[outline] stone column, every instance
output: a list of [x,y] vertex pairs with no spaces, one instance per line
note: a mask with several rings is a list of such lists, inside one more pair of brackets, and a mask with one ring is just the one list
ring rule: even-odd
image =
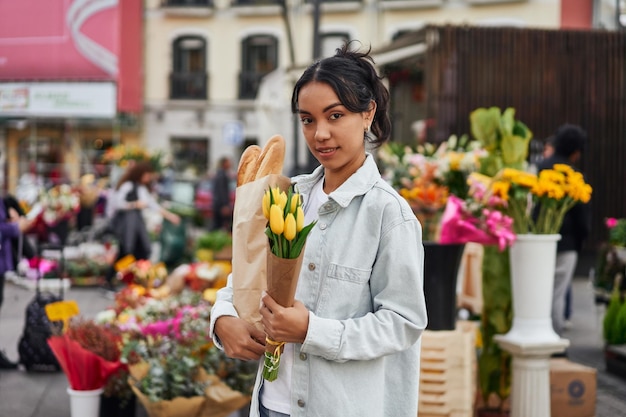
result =
[[555,341],[539,343],[523,343],[507,339],[505,335],[496,335],[495,339],[502,349],[507,351],[513,355],[512,368],[511,405],[511,417],[551,417],[550,400],[550,358],[552,354],[562,352],[569,346],[569,340],[563,339]]

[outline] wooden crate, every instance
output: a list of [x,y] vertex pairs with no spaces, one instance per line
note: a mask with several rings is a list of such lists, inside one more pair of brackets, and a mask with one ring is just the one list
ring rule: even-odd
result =
[[422,338],[419,402],[418,411],[418,417],[469,417],[473,415],[476,384],[476,357],[475,344],[476,326],[468,322],[459,322],[455,331],[425,331]]

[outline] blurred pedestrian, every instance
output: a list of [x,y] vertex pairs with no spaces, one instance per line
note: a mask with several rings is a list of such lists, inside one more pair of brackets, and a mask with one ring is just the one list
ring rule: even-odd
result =
[[[560,336],[565,328],[565,310],[566,294],[574,275],[579,255],[582,249],[583,243],[589,234],[591,226],[589,204],[578,203],[566,213],[560,231],[561,238],[558,242],[552,308],[552,320],[554,329]],[[577,170],[576,166],[580,159],[586,145],[587,134],[581,127],[570,124],[564,124],[558,128],[553,138],[552,145],[554,149],[552,155],[542,161],[538,166],[539,171],[552,168],[555,164],[566,164]]]
[[[6,198],[12,200],[8,196],[4,198],[0,198],[0,308],[2,307],[4,291],[5,278],[5,274],[9,271],[15,270],[15,264],[12,241],[19,238],[22,233],[30,228],[34,220],[21,216],[17,210],[13,207],[8,206],[4,203]],[[2,350],[0,350],[0,369],[16,369],[18,364],[10,360]]]
[[233,209],[231,200],[232,186],[231,170],[232,166],[231,158],[223,156],[219,161],[218,169],[213,179],[212,194],[213,199],[212,204],[213,219],[212,230],[218,230],[222,229],[230,231],[232,224]]
[[[135,259],[149,259],[151,254],[151,242],[141,210],[148,209],[157,211],[168,221],[176,225],[180,223],[181,219],[178,215],[161,206],[151,193],[150,187],[157,174],[154,165],[148,161],[140,161],[129,167],[119,180],[116,188],[109,197],[107,213],[110,217],[111,227],[118,243],[118,250],[117,261],[128,255],[133,255]],[[106,276],[107,285],[110,289],[114,289],[114,277],[116,272],[113,265]]]

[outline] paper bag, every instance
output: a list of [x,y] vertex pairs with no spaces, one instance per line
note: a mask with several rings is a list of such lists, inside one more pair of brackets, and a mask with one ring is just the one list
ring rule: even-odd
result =
[[233,250],[232,267],[233,303],[238,313],[239,317],[256,326],[259,330],[263,330],[259,310],[261,294],[266,288],[267,258],[269,252],[268,238],[265,232],[267,221],[263,214],[262,205],[262,197],[269,187],[278,187],[286,190],[291,184],[290,178],[280,175],[269,175],[258,180],[244,184],[237,188],[233,216]]

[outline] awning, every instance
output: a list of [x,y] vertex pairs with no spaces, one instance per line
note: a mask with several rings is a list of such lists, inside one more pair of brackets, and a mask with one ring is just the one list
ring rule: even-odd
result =
[[415,61],[422,57],[427,50],[425,38],[425,32],[421,30],[407,32],[388,44],[371,52],[376,65],[380,67],[391,64],[407,63],[410,61]]

